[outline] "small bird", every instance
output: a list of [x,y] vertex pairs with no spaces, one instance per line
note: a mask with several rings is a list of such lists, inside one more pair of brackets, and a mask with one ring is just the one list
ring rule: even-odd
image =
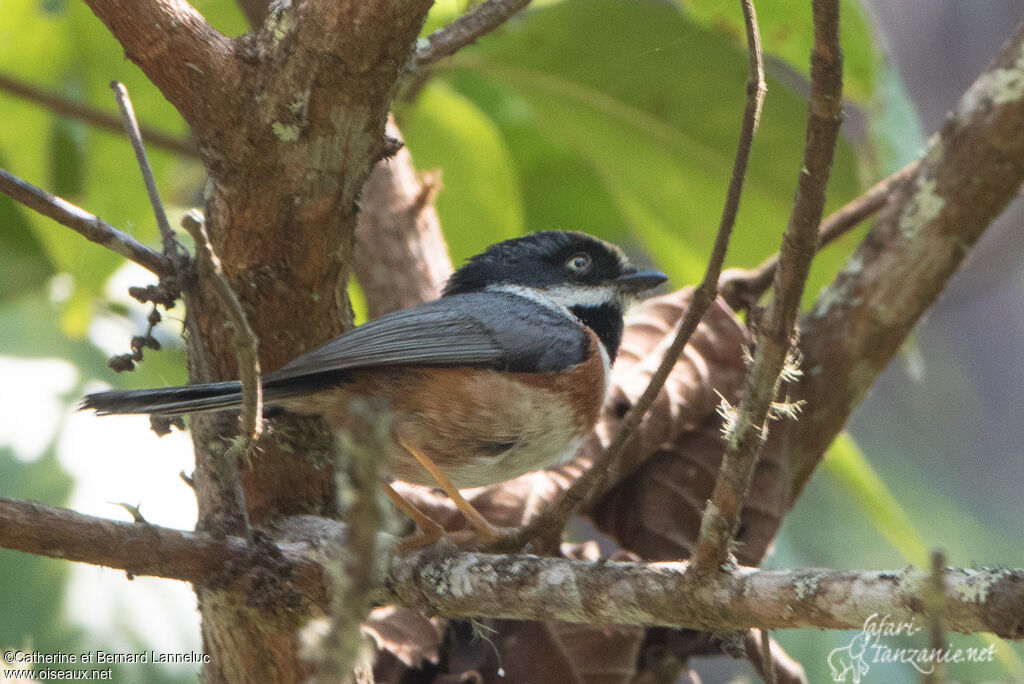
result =
[[[483,541],[495,540],[497,533],[459,493],[457,489],[489,485],[569,461],[596,423],[608,389],[610,369],[620,345],[626,309],[640,294],[668,280],[662,272],[632,268],[620,248],[581,232],[543,231],[498,243],[472,258],[452,275],[439,299],[378,317],[261,377],[264,405],[300,414],[319,414],[335,429],[345,428],[348,403],[355,397],[386,399],[394,415],[393,430],[398,446],[386,467],[392,476],[416,484],[441,487],[457,505]],[[102,392],[85,396],[81,407],[102,414],[148,414],[167,416],[240,408],[242,402],[241,383],[231,381],[156,389]],[[385,484],[387,493],[417,524],[425,537],[437,538],[441,528]]]

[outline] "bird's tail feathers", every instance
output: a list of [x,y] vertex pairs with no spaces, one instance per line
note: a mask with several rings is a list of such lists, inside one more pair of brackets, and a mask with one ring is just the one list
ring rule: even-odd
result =
[[94,409],[98,415],[123,414],[148,414],[168,416],[176,416],[192,413],[238,408],[242,405],[242,394],[240,382],[230,381],[155,389],[131,390],[116,390],[86,395],[79,407],[80,410]]

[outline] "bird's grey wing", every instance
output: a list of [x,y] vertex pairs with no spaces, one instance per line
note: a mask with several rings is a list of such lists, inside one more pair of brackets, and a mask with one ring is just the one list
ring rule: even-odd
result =
[[468,365],[501,368],[521,372],[534,372],[564,368],[580,362],[587,356],[588,340],[581,325],[566,312],[557,311],[524,297],[502,293],[473,293],[446,297],[414,308],[398,311],[373,320],[294,360],[285,366],[264,376],[265,383],[371,367],[421,365]]

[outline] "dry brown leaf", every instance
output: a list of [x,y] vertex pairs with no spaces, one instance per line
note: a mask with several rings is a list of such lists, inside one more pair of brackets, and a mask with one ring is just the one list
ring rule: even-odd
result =
[[[672,444],[663,446],[634,473],[620,482],[590,508],[590,514],[599,528],[612,536],[622,547],[633,551],[646,560],[677,560],[689,557],[697,538],[704,507],[712,492],[724,449],[719,433],[720,419],[712,415],[696,430],[682,434]],[[768,549],[786,509],[785,480],[774,454],[759,461],[743,513],[735,551],[740,563],[757,566]]]
[[448,648],[448,653],[457,654],[446,676],[464,677],[476,675],[489,684],[627,684],[635,676],[637,657],[644,632],[643,628],[622,626],[598,626],[571,624],[497,620],[487,622],[483,630],[484,638],[464,628],[458,630]]
[[439,648],[448,621],[438,618],[430,619],[418,612],[406,608],[394,606],[386,606],[373,609],[367,617],[362,626],[364,632],[372,637],[378,649],[390,653],[407,666],[418,669],[426,662],[437,664],[439,657]]
[[[807,684],[808,681],[803,666],[795,660],[773,639],[769,639],[772,657],[772,661],[776,680],[778,684]],[[760,630],[752,629],[748,633],[745,639],[747,658],[757,672],[762,672],[763,655]]]

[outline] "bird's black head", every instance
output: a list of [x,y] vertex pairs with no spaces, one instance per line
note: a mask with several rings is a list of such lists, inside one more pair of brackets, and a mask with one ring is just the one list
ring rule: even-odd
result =
[[657,271],[640,271],[630,266],[622,250],[614,245],[580,232],[546,231],[498,243],[471,259],[453,274],[444,290],[443,296],[482,291],[509,291],[529,296],[540,295],[549,301],[565,307],[596,332],[604,344],[610,357],[614,359],[621,338],[625,309],[639,294],[664,282],[668,277]]

